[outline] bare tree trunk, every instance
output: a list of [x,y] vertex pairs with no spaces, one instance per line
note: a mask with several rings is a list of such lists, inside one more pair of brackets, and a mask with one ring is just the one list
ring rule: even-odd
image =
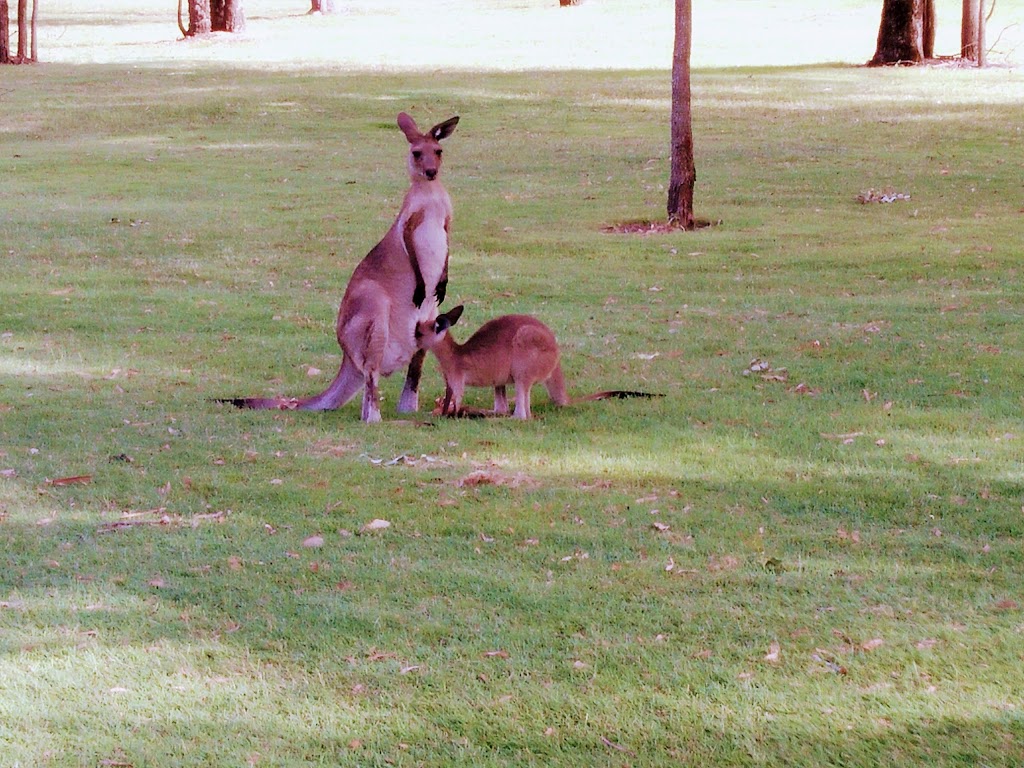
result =
[[671,140],[670,176],[667,207],[669,221],[687,230],[694,229],[693,195],[696,178],[692,129],[690,74],[690,64],[692,41],[692,0],[675,0],[675,35],[672,74]]
[[309,12],[310,14],[319,13],[326,15],[328,15],[336,13],[336,6],[334,0],[311,0],[311,8]]
[[0,64],[5,64],[10,63],[9,32],[9,9],[8,0],[0,0]]
[[979,0],[962,0],[961,37],[961,58],[966,60],[977,61],[979,9]]
[[188,0],[189,16],[189,24],[187,32],[187,36],[193,36],[211,33],[212,27],[210,0]]
[[934,58],[934,47],[936,27],[936,19],[935,0],[924,0],[924,6],[922,10],[923,18],[922,41],[922,55],[925,60],[929,60]]
[[559,0],[560,7],[566,7],[578,5],[580,4],[582,0]]
[[28,57],[28,17],[27,0],[19,0],[18,5],[18,59],[19,63],[25,62]]
[[910,63],[914,64],[922,62],[926,56],[924,50],[926,6],[932,0],[883,0],[882,14],[874,57],[868,63],[872,66],[891,64]]
[[986,55],[985,28],[986,24],[985,9],[985,0],[979,0],[978,5],[977,40],[977,63],[978,67],[984,67],[986,62]]
[[30,20],[31,40],[30,50],[31,62],[38,62],[37,37],[37,18],[38,4],[39,0],[33,0],[32,5],[32,11]]
[[211,0],[211,25],[213,31],[221,31],[235,33],[239,33],[245,30],[245,18],[241,0]]

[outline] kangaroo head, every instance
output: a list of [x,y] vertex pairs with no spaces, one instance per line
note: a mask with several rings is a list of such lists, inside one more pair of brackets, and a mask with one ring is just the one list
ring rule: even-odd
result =
[[412,117],[403,112],[398,115],[397,123],[410,144],[408,163],[410,177],[413,181],[422,180],[432,181],[439,175],[442,157],[441,141],[453,133],[459,120],[457,115],[436,125],[425,133],[420,132]]
[[457,323],[463,312],[465,306],[459,305],[448,312],[437,316],[435,320],[422,321],[416,326],[415,334],[417,345],[420,349],[430,349],[438,345],[445,336],[449,328]]

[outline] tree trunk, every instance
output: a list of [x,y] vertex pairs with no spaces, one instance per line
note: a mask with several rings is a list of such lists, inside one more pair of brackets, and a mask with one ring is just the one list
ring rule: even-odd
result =
[[239,33],[245,30],[245,18],[241,0],[211,0],[211,25],[213,31],[221,31],[235,33]]
[[977,41],[977,64],[979,68],[985,66],[986,60],[986,55],[985,28],[986,24],[985,9],[985,0],[979,0],[978,4]]
[[934,37],[934,24],[935,16],[933,0],[883,0],[882,13],[875,54],[869,62],[870,67],[891,64],[915,64],[924,61],[932,52]]
[[972,61],[977,61],[978,41],[979,0],[962,0],[961,36],[961,58]]
[[10,63],[9,32],[9,9],[8,0],[0,0],[0,64],[5,64]]
[[17,55],[19,63],[25,62],[28,58],[28,44],[29,40],[28,25],[28,15],[27,0],[18,0],[18,51]]
[[669,222],[688,230],[694,229],[693,195],[696,178],[692,129],[690,74],[690,64],[692,40],[692,0],[675,0],[675,36],[672,72],[671,139],[671,165],[667,207]]
[[37,37],[37,20],[38,0],[33,0],[32,5],[32,11],[30,19],[31,42],[30,50],[31,62],[38,62]]
[[581,0],[559,0],[560,7],[566,7],[578,5],[583,1]]
[[934,58],[934,48],[936,24],[936,19],[935,0],[924,0],[923,17],[922,46],[922,53],[925,60],[929,60]]
[[212,30],[210,0],[188,0],[189,16],[189,23],[187,32],[187,36],[193,36],[210,33]]
[[328,15],[336,13],[336,6],[334,0],[311,0],[311,8],[309,12],[310,14],[319,13],[326,15]]

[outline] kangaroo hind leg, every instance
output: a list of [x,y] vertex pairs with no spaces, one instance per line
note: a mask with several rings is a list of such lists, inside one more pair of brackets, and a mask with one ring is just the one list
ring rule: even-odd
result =
[[398,404],[397,412],[404,413],[414,412],[418,410],[418,390],[426,354],[426,350],[417,350],[409,364],[405,383]]

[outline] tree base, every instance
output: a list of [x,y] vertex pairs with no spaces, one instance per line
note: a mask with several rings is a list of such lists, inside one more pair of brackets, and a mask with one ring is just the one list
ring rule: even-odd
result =
[[693,230],[688,230],[678,223],[665,220],[650,220],[644,219],[621,222],[604,227],[601,231],[611,234],[637,234],[641,235],[652,234],[665,234],[703,229],[723,225],[721,220],[714,221],[699,218],[694,220]]

